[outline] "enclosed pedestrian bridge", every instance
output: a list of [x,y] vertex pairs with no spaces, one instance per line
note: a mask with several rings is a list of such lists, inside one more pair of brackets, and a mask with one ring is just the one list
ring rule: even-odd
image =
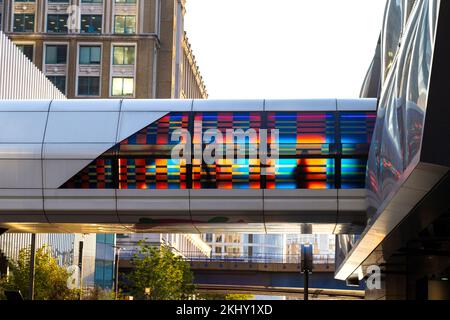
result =
[[[15,232],[187,232],[238,232],[267,233],[307,231],[317,233],[361,233],[366,223],[366,197],[365,186],[367,157],[376,118],[376,100],[369,99],[351,100],[77,100],[45,101],[0,101],[0,227]],[[240,136],[228,134],[238,129]]]

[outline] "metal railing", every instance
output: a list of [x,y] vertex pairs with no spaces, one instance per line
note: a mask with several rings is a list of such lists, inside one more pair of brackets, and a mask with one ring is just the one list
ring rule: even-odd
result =
[[[200,251],[184,252],[179,250],[179,249],[169,246],[169,247],[174,254],[181,256],[186,260],[197,259],[195,258],[202,259],[208,259],[210,258]],[[139,250],[135,248],[126,248],[122,247],[121,250],[120,255],[120,259],[126,260],[130,260],[136,256],[134,255],[139,255]],[[157,243],[152,244],[156,247],[157,247],[161,244],[158,243]]]
[[[212,254],[211,257],[201,257],[192,255],[188,252],[184,252],[183,255],[187,261],[212,262],[234,262],[257,263],[290,263],[297,264],[301,263],[301,254],[260,254],[246,255],[240,254],[236,255],[232,255]],[[325,255],[317,254],[313,256],[313,264],[322,264],[327,265],[334,264],[335,260],[335,255]]]
[[[174,250],[176,254],[178,254],[183,257],[186,261],[195,262],[231,262],[254,263],[278,263],[282,264],[286,263],[299,264],[301,263],[301,254],[258,254],[248,255],[240,254],[234,255],[212,254],[210,257],[206,256],[200,252],[182,251]],[[317,265],[333,265],[335,262],[335,254],[317,254],[313,256],[313,263]],[[128,260],[133,258],[139,252],[135,249],[122,249],[121,254],[121,259]]]

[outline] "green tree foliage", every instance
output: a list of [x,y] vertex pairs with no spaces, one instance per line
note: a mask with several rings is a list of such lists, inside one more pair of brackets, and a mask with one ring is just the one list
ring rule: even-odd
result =
[[[36,261],[35,266],[35,300],[70,300],[79,298],[79,290],[67,288],[67,282],[71,274],[63,267],[59,266],[55,258],[53,258],[49,249],[44,246],[41,248],[37,249],[35,257]],[[25,298],[28,297],[29,283],[29,264],[31,251],[30,248],[20,250],[18,259],[10,264],[10,275],[0,281],[0,286],[5,290],[19,290]]]
[[225,300],[250,300],[254,299],[254,296],[250,294],[227,294],[225,298]]
[[190,269],[190,265],[180,257],[171,252],[170,249],[164,246],[160,247],[155,247],[140,241],[139,246],[139,250],[132,260],[133,270],[127,279],[131,282],[131,293],[135,299],[168,300],[176,300],[189,299],[195,292],[195,287],[193,284],[193,274]]
[[250,300],[254,299],[254,295],[248,294],[217,294],[219,293],[213,294],[209,293],[206,293],[202,294],[196,296],[200,300],[231,300],[235,301],[240,300]]
[[5,297],[4,291],[8,289],[7,280],[6,278],[0,278],[0,300],[6,300],[6,295]]
[[110,290],[101,288],[102,287],[94,286],[96,287],[86,289],[83,293],[83,300],[91,300],[95,301],[100,300],[114,300],[115,296],[115,293]]

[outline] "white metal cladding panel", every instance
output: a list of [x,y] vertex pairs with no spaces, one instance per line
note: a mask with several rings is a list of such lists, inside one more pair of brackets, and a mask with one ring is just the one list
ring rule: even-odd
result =
[[192,110],[192,105],[193,101],[191,100],[162,99],[124,99],[122,103],[122,111],[127,112],[150,112],[187,112]]
[[45,143],[60,143],[64,144],[73,143],[92,143],[109,144],[114,145],[116,141],[117,131],[119,116],[119,112],[100,112],[96,111],[90,112],[70,112],[50,112],[47,127],[45,139]]
[[121,107],[121,100],[115,99],[69,99],[71,100],[53,101],[50,108],[50,112],[119,112]]
[[111,144],[92,144],[85,143],[81,144],[45,144],[44,147],[43,159],[64,160],[76,160],[78,159],[93,160],[106,151],[111,148]]
[[41,160],[33,159],[0,159],[0,189],[42,189],[42,165]]
[[44,208],[46,216],[50,223],[119,223],[116,208],[115,190],[86,190],[82,189],[76,190],[48,189],[44,191]]
[[377,99],[338,99],[337,102],[337,110],[340,111],[376,111],[377,109]]
[[265,111],[337,111],[337,101],[334,99],[300,99],[298,100],[265,100]]
[[42,143],[47,119],[47,112],[0,112],[0,143]]
[[240,111],[264,111],[264,100],[214,100],[193,100],[193,111],[198,112],[211,112]]
[[42,144],[38,143],[32,144],[4,144],[0,143],[0,159],[41,159],[41,154]]
[[357,211],[360,212],[366,212],[367,208],[367,189],[338,189],[338,206],[340,211],[347,212]]
[[336,213],[338,209],[337,204],[337,190],[278,190],[264,190],[264,208],[266,212],[304,212],[331,212]]
[[17,99],[65,99],[65,97],[45,76],[0,30],[0,99],[4,100]]
[[138,223],[143,221],[143,219],[148,221],[152,220],[169,221],[176,222],[179,224],[191,224],[191,219],[189,211],[189,190],[117,190],[117,207],[118,213],[122,222],[133,223]]
[[39,100],[30,99],[26,100],[0,100],[0,112],[47,112],[50,107],[51,100]]
[[[77,211],[81,212],[90,210],[102,212],[116,212],[115,190],[99,189],[94,190],[80,189],[76,190],[68,189],[66,190],[62,189],[55,190],[44,190],[44,201],[45,209],[47,214],[52,211],[63,215],[66,212]],[[84,215],[80,212],[80,218]]]
[[0,220],[4,213],[19,212],[32,213],[43,213],[43,197],[42,190],[38,189],[0,189]]

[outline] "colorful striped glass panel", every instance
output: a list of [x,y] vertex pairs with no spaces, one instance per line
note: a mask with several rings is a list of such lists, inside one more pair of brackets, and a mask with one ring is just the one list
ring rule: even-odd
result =
[[335,187],[335,183],[334,179],[335,173],[335,164],[334,159],[296,159],[292,158],[290,159],[281,159],[274,161],[271,166],[267,168],[268,172],[266,179],[266,189],[331,189]]
[[218,129],[224,137],[223,142],[229,144],[233,142],[227,134],[227,130],[241,130],[246,131],[249,129],[253,129],[256,135],[252,135],[246,138],[245,143],[255,144],[259,142],[259,130],[262,125],[262,113],[256,112],[199,112],[194,114],[194,137],[193,142],[196,144],[202,144],[204,143],[202,138],[206,131],[212,129]]
[[[342,188],[362,188],[365,184],[366,159],[377,114],[370,112],[232,112],[196,112],[193,116],[194,143],[202,151],[206,144],[201,137],[208,129],[218,129],[224,137],[224,150],[234,149],[235,158],[229,160],[223,159],[210,166],[201,161],[195,158],[192,167],[192,176],[187,177],[188,167],[183,161],[171,160],[171,150],[179,141],[171,141],[171,137],[176,129],[190,129],[189,112],[175,112],[169,114],[135,134],[101,156],[62,186],[62,188],[87,189],[184,189],[192,183],[192,188],[237,189],[259,189],[265,187],[269,189],[320,189],[335,188],[335,179],[339,179]],[[248,159],[250,149],[258,151],[260,129],[266,125],[269,132],[269,144],[272,138],[270,134],[271,129],[279,129],[280,159],[274,162],[274,166],[265,177],[261,175],[261,165],[258,159]],[[246,135],[236,140],[235,136],[229,134],[228,129],[239,130]],[[336,177],[335,161],[341,161],[341,177]],[[245,159],[237,158],[237,152],[244,150]],[[340,160],[341,152],[345,159]]]
[[367,159],[341,159],[341,188],[345,189],[364,188],[365,186],[366,168],[367,164]]
[[232,160],[222,159],[213,164],[207,164],[198,160],[194,160],[193,165],[193,189],[261,189],[260,172],[260,163],[258,159],[236,159]]
[[269,134],[269,144],[272,140],[271,130],[275,129],[279,130],[279,137],[280,155],[292,156],[301,155],[329,155],[332,151],[332,144],[335,143],[335,117],[333,113],[292,112],[267,112],[267,119]]
[[372,112],[344,112],[339,115],[341,137],[342,151],[342,155],[363,155],[368,153],[370,146],[375,124],[376,120],[376,114]]
[[153,123],[127,139],[120,143],[123,145],[174,145],[178,144],[178,141],[171,141],[171,137],[175,130],[182,129],[188,129],[189,113],[170,113],[159,120]]
[[108,158],[99,158],[90,164],[80,172],[61,187],[61,188],[66,189],[110,189],[114,188],[112,169],[113,160]]
[[135,159],[119,159],[119,189],[186,189],[186,165],[184,160],[160,159],[139,158]]

